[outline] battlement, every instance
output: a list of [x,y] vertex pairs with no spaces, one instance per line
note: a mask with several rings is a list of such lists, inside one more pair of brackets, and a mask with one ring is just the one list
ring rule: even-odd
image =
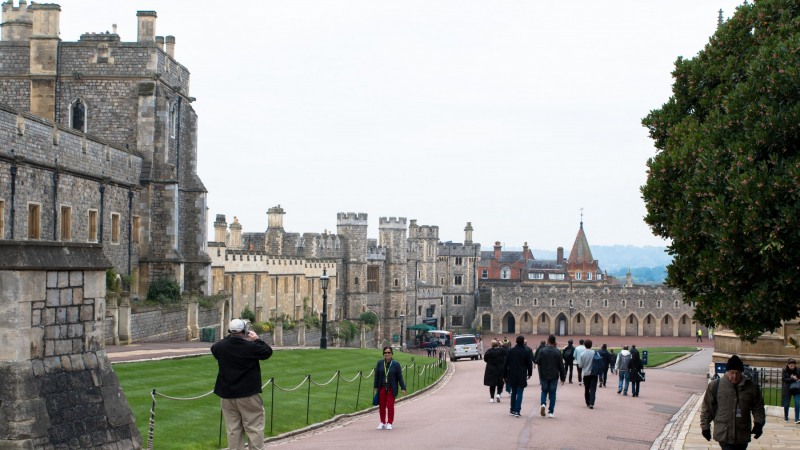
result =
[[94,42],[120,42],[120,35],[106,31],[101,33],[85,33],[81,35],[79,41],[83,41],[85,42],[89,41]]
[[8,22],[8,21],[32,23],[33,18],[32,13],[28,8],[26,0],[20,0],[18,7],[13,6],[13,0],[9,0],[2,4],[2,18],[3,22]]
[[349,212],[345,213],[339,212],[341,213],[337,213],[337,225],[346,225],[367,226],[367,220],[368,216],[367,213],[359,213]]
[[419,226],[416,226],[412,228],[409,228],[409,238],[417,238],[438,239],[439,235],[439,226],[434,226],[423,225]]
[[21,0],[18,7],[13,7],[13,0],[2,3],[2,41],[29,41],[32,32],[33,24],[33,12],[27,5],[27,1]]
[[400,229],[405,230],[407,226],[407,219],[403,217],[380,217],[379,220],[379,229]]

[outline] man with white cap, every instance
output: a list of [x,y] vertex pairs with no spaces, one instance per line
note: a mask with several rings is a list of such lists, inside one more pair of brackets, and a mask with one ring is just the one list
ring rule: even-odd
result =
[[241,319],[235,319],[230,322],[228,329],[230,335],[211,346],[211,352],[217,360],[219,369],[214,390],[221,399],[221,407],[226,424],[229,450],[245,450],[245,433],[249,442],[248,450],[260,450],[264,448],[264,421],[265,415],[261,395],[261,378],[260,361],[268,359],[273,353],[273,349],[252,330],[248,331],[246,322]]

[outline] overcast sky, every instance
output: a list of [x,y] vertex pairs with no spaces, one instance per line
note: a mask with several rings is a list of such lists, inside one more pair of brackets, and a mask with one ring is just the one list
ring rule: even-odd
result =
[[336,212],[368,212],[371,237],[378,237],[378,217],[399,216],[438,226],[441,241],[463,241],[466,221],[473,222],[475,242],[547,249],[572,246],[583,211],[584,229],[591,245],[664,245],[642,220],[646,211],[638,189],[645,181],[646,162],[655,152],[640,119],[670,98],[673,63],[678,56],[692,57],[705,46],[716,27],[719,8],[727,19],[741,2],[725,0],[599,1],[409,1],[203,1],[56,0],[61,6],[61,38],[75,42],[83,32],[109,32],[116,23],[122,41],[136,41],[136,10],[157,11],[157,35],[176,36],[176,59],[191,71],[191,93],[199,119],[199,173],[208,190],[209,219],[224,213],[230,223],[236,215],[246,231],[265,231],[268,208],[280,204],[286,211],[284,227],[293,232],[336,231]]

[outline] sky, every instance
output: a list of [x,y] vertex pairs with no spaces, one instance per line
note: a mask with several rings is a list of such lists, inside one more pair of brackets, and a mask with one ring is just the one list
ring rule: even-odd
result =
[[590,245],[664,246],[669,243],[653,235],[643,220],[646,211],[639,189],[646,181],[646,162],[656,152],[640,120],[669,99],[675,58],[691,58],[706,45],[717,24],[719,9],[727,20],[742,1],[717,0],[537,1],[404,0],[400,1],[293,0],[245,2],[193,1],[61,0],[61,40],[76,41],[82,33],[111,31],[114,23],[123,42],[136,41],[136,10],[157,11],[156,35],[176,37],[175,58],[191,72],[190,96],[198,116],[198,172],[208,190],[209,238],[216,214],[237,217],[245,232],[265,232],[268,208],[279,205],[285,210],[284,227],[288,232],[335,232],[337,212],[367,212],[370,237],[378,238],[378,217],[407,217],[420,225],[438,225],[440,241],[463,242],[466,222],[473,223],[473,241],[490,248],[496,240],[506,247],[571,248],[582,219]]

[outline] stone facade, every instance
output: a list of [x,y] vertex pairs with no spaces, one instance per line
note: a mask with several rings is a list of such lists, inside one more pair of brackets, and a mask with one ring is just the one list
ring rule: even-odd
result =
[[51,4],[14,5],[10,1],[2,4],[2,27],[0,85],[0,239],[99,243],[116,272],[133,277],[132,294],[145,296],[150,280],[165,278],[177,281],[183,290],[208,293],[210,260],[206,253],[206,190],[196,173],[197,143],[197,118],[189,92],[189,71],[174,59],[174,38],[168,36],[169,45],[164,49],[163,38],[152,35],[157,15],[150,10],[138,13],[139,31],[136,42],[123,42],[117,33],[86,33],[76,42],[62,42],[59,38],[59,5]]
[[110,265],[99,245],[84,244],[26,243],[0,241],[0,328],[0,339],[4,344],[0,352],[0,407],[0,448],[82,448],[89,449],[112,448],[141,448],[141,438],[124,395],[105,352],[103,319],[105,315],[105,271]]

